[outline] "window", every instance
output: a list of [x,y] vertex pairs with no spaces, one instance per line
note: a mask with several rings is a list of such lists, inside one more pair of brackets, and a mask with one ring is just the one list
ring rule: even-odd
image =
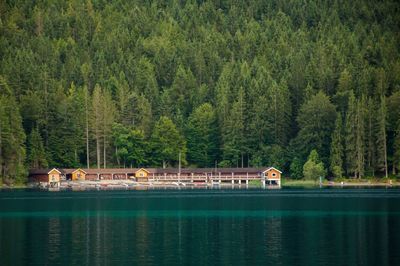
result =
[[144,175],[144,173],[142,172],[138,175],[141,177],[145,176]]

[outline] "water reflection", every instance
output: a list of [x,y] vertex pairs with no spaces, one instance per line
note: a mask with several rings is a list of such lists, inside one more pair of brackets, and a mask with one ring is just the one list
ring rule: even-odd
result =
[[[101,264],[174,265],[244,265],[320,265],[400,265],[400,235],[398,231],[400,223],[400,197],[364,197],[356,198],[338,194],[333,197],[318,198],[296,193],[292,197],[278,193],[262,195],[226,193],[196,195],[197,192],[163,197],[158,194],[120,197],[118,193],[113,196],[94,193],[92,194],[64,194],[60,197],[52,199],[53,204],[46,204],[48,197],[38,197],[31,201],[5,200],[0,197],[0,209],[0,265],[34,264],[41,265]],[[10,209],[24,214],[13,215]],[[38,211],[49,215],[37,215]]]

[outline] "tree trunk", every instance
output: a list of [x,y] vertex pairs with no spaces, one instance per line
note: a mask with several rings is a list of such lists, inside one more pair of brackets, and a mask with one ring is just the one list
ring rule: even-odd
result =
[[385,139],[384,144],[384,159],[385,173],[385,177],[388,178],[388,171],[387,156],[387,152],[386,137],[386,130],[384,130],[384,141]]
[[106,167],[106,145],[107,145],[106,141],[106,137],[104,135],[104,139],[103,152],[103,156],[104,170]]
[[[48,108],[44,108],[45,116],[45,147],[48,148],[48,138],[49,140],[48,131],[48,125],[49,121],[48,114]],[[45,72],[44,81],[44,85],[45,97],[44,98],[45,102],[45,106],[47,107],[49,105],[48,100],[47,80],[47,72]]]
[[2,177],[3,173],[3,162],[2,147],[2,134],[1,119],[0,121],[0,178]]
[[85,93],[85,103],[86,127],[86,152],[87,164],[87,168],[90,169],[90,164],[89,147],[89,123],[88,100],[88,90],[86,90]]
[[120,161],[118,155],[118,149],[119,148],[115,147],[115,154],[117,161],[118,167],[120,167]]
[[101,158],[100,155],[101,157],[100,152],[100,139],[98,135],[96,138],[96,149],[97,165],[98,170],[100,167],[101,162],[100,161]]

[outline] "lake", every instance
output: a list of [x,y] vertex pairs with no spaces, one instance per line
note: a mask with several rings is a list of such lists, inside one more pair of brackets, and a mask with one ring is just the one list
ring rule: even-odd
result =
[[52,192],[32,190],[0,190],[0,265],[160,265],[396,265],[400,265],[400,189],[336,189],[228,190],[210,189],[206,190],[181,190]]

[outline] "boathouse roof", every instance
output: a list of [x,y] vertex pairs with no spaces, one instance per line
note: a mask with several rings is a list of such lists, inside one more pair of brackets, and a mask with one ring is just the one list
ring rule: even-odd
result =
[[71,174],[79,169],[83,171],[88,174],[133,174],[142,169],[146,171],[151,174],[169,174],[180,173],[184,174],[197,173],[234,173],[241,173],[258,174],[273,169],[281,173],[282,172],[273,167],[264,167],[260,168],[181,168],[179,171],[179,168],[92,168],[88,169],[80,168],[59,168],[37,169],[32,169],[28,172],[32,175],[43,174],[47,174],[50,170],[56,169],[62,174]]

